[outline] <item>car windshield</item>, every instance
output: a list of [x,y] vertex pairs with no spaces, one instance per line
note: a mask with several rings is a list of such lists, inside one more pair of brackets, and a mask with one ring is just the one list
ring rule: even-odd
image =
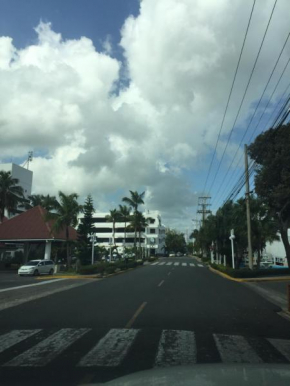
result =
[[30,261],[25,264],[23,265],[26,266],[36,266],[38,263],[38,261]]

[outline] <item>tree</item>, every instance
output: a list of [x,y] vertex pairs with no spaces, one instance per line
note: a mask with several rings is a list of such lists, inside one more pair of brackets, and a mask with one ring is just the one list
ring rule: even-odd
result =
[[57,201],[55,196],[45,195],[47,196],[43,195],[36,194],[34,195],[30,195],[26,201],[24,205],[25,209],[29,209],[31,208],[39,205],[46,209],[49,213],[51,211],[55,208],[56,204],[56,200]]
[[122,219],[123,220],[125,224],[124,231],[124,242],[126,246],[126,232],[127,222],[130,221],[131,216],[130,213],[130,208],[128,206],[124,205],[119,205],[119,209],[120,219]]
[[23,202],[24,198],[23,192],[23,188],[19,184],[19,180],[15,178],[12,178],[11,173],[4,171],[0,171],[0,222],[2,222],[5,214],[5,209],[10,213],[15,213],[18,205]]
[[115,246],[115,227],[116,223],[120,218],[120,214],[117,209],[112,209],[114,210],[110,210],[109,215],[106,216],[107,222],[112,222],[112,231],[113,243]]
[[59,200],[56,200],[54,211],[54,213],[47,213],[47,219],[54,219],[54,224],[53,222],[52,230],[57,232],[62,229],[65,229],[66,239],[66,243],[67,263],[69,267],[71,264],[71,259],[69,245],[69,227],[76,227],[78,222],[78,214],[82,211],[82,206],[77,203],[78,195],[74,193],[67,195],[60,191],[59,192]]
[[167,229],[166,231],[165,244],[165,248],[169,253],[172,252],[176,253],[178,252],[185,253],[186,251],[186,243],[185,239],[184,234],[171,229]]
[[[144,192],[140,194],[136,191],[132,191],[130,190],[131,197],[123,197],[122,201],[127,203],[134,211],[134,213],[135,215],[138,211],[138,207],[140,204],[144,204],[143,197],[144,199],[145,192]],[[136,248],[137,230],[138,229],[134,228],[134,248]]]
[[90,235],[95,232],[96,228],[95,229],[93,215],[94,211],[93,200],[91,195],[88,195],[85,201],[83,208],[84,217],[82,219],[79,224],[78,229],[79,238],[85,242],[86,244],[90,241],[88,235]]
[[142,213],[138,211],[136,212],[134,212],[134,213],[131,217],[130,227],[138,232],[139,246],[139,255],[141,255],[141,234],[148,225],[150,219],[148,218],[146,219]]
[[290,246],[288,236],[288,230],[290,226],[290,129],[290,124],[285,125],[270,129],[259,135],[249,147],[249,153],[251,158],[256,162],[257,166],[255,181],[255,187],[257,195],[265,202],[266,202],[277,220],[279,225],[279,230],[285,249],[289,268],[290,266]]

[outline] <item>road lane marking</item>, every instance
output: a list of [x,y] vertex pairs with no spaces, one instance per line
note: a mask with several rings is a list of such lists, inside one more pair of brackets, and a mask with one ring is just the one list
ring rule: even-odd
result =
[[182,266],[186,267],[185,266],[187,267],[187,263],[182,263]]
[[286,358],[289,362],[290,360],[290,342],[289,340],[277,339],[273,339],[269,338],[267,340]]
[[228,363],[263,363],[262,359],[258,356],[244,337],[236,335],[213,334],[214,339],[222,360],[223,362]]
[[197,264],[199,268],[200,267],[205,267],[201,264]]
[[158,264],[160,265],[165,265],[165,262],[161,262],[161,263]]
[[125,327],[126,329],[130,329],[133,324],[139,315],[143,310],[147,304],[147,302],[143,302],[139,308],[137,310],[133,316],[130,320],[126,325]]
[[164,280],[162,280],[158,285],[158,287],[161,287],[164,282]]
[[154,367],[169,367],[179,365],[188,365],[196,363],[196,345],[194,332],[189,331],[175,330],[163,330],[158,346],[158,350],[156,355]]
[[55,333],[42,341],[28,350],[17,356],[10,361],[3,365],[5,366],[14,367],[42,367],[46,365],[53,359],[67,348],[73,343],[89,331],[91,329],[85,328],[76,329],[72,328],[64,328]]
[[175,262],[174,265],[175,266],[179,266],[180,263],[179,262]]
[[41,329],[36,329],[32,330],[16,330],[10,331],[10,332],[0,336],[0,353],[11,347],[33,335],[41,331]]
[[188,264],[192,267],[195,267],[195,264],[192,263]]
[[80,367],[90,367],[94,366],[113,367],[119,366],[127,354],[135,339],[140,330],[136,329],[111,329],[98,343],[86,356],[82,358],[78,365]]
[[170,266],[174,263],[170,262],[169,262],[165,265]]
[[53,279],[45,281],[38,283],[30,284],[14,287],[7,288],[3,289],[0,290],[0,292],[4,292],[14,290],[21,289],[29,287],[42,285],[47,284],[49,284],[61,281],[66,279]]
[[171,273],[170,271],[168,274],[168,277]]
[[160,263],[157,262],[155,262],[150,265],[156,265]]

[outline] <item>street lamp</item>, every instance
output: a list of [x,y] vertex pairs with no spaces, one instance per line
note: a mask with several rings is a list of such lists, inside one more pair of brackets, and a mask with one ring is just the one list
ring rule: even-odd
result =
[[94,233],[92,233],[91,236],[90,240],[92,243],[92,252],[91,263],[93,266],[94,262],[94,246],[96,237]]
[[231,234],[229,238],[231,241],[232,257],[232,266],[234,270],[235,268],[234,252],[234,241],[235,237],[234,233],[234,229],[231,229]]

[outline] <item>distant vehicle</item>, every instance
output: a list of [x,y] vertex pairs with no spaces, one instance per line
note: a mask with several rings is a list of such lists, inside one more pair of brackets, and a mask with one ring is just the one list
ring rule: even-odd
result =
[[169,257],[175,257],[175,253],[171,253],[170,252]]
[[178,252],[176,256],[179,257],[183,256],[184,255],[180,252]]
[[55,266],[53,261],[51,260],[33,260],[29,261],[20,267],[18,271],[18,275],[21,276],[27,275],[31,275],[38,276],[36,275],[46,274],[53,275]]

